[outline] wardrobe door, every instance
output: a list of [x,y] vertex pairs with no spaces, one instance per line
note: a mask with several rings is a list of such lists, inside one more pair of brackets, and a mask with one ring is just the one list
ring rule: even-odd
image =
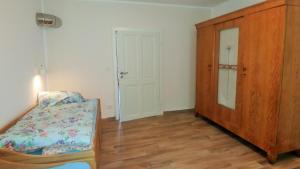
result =
[[245,21],[243,26],[245,30],[243,44],[244,42],[243,63],[244,67],[243,78],[243,135],[253,143],[267,150],[276,144],[277,122],[278,118],[279,98],[281,80],[284,44],[285,20],[285,11],[286,7],[283,6],[259,12],[245,17]]
[[197,50],[196,77],[196,112],[201,114],[209,118],[213,117],[212,116],[211,105],[211,100],[212,96],[211,93],[212,67],[213,57],[214,27],[212,26],[207,26],[209,27],[198,28],[197,33]]
[[241,63],[240,65],[241,57],[240,53],[241,51],[240,39],[241,39],[240,33],[241,31],[241,24],[243,20],[242,17],[234,20],[222,23],[216,25],[216,44],[215,67],[214,89],[215,93],[214,108],[215,112],[217,112],[216,117],[217,121],[227,128],[234,131],[238,130],[240,128],[241,114],[241,103],[240,99],[241,97],[240,80],[241,78],[239,72],[241,68]]

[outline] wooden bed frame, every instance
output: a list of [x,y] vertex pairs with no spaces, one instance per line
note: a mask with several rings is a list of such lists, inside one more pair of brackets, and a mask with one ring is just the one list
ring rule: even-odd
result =
[[[96,129],[95,134],[93,140],[95,141],[91,150],[79,152],[77,153],[57,155],[46,156],[42,155],[32,155],[20,153],[1,148],[0,149],[0,168],[3,169],[47,169],[51,167],[55,167],[63,165],[68,163],[75,162],[81,162],[88,163],[91,167],[91,169],[99,169],[100,156],[101,142],[101,110],[100,99],[97,99],[98,104],[97,106]],[[12,121],[7,125],[0,130],[0,134],[2,134],[7,130],[16,124],[25,114],[29,113],[32,109],[37,106],[34,106],[28,110]]]

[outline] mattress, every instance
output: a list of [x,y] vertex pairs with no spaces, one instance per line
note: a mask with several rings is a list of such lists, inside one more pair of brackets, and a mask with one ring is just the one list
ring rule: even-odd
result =
[[27,114],[14,126],[1,136],[0,134],[0,148],[6,148],[15,151],[30,154],[41,154],[46,155],[70,153],[74,152],[83,151],[91,149],[95,129],[97,110],[97,99],[93,100],[87,100],[83,102],[64,104],[55,106],[41,107],[37,107]]

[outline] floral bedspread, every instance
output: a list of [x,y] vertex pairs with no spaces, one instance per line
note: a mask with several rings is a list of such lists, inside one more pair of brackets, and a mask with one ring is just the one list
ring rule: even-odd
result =
[[[87,101],[76,103],[65,104],[57,106],[51,106],[44,108],[38,107],[34,109],[20,120],[16,125],[11,128],[4,134],[0,136],[0,148],[7,148],[19,152],[28,153],[43,149],[48,147],[45,154],[51,154],[55,151],[62,151],[57,149],[57,147],[71,148],[76,147],[86,149],[90,148],[95,128],[97,109],[97,100],[87,100]],[[51,149],[52,146],[55,149]]]

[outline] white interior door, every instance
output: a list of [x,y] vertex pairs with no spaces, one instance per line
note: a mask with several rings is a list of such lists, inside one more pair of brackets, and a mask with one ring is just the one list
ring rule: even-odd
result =
[[118,71],[119,93],[120,119],[122,121],[127,121],[152,116],[161,115],[160,104],[160,45],[159,47],[160,39],[159,33],[155,32],[133,31],[117,31],[117,55]]

